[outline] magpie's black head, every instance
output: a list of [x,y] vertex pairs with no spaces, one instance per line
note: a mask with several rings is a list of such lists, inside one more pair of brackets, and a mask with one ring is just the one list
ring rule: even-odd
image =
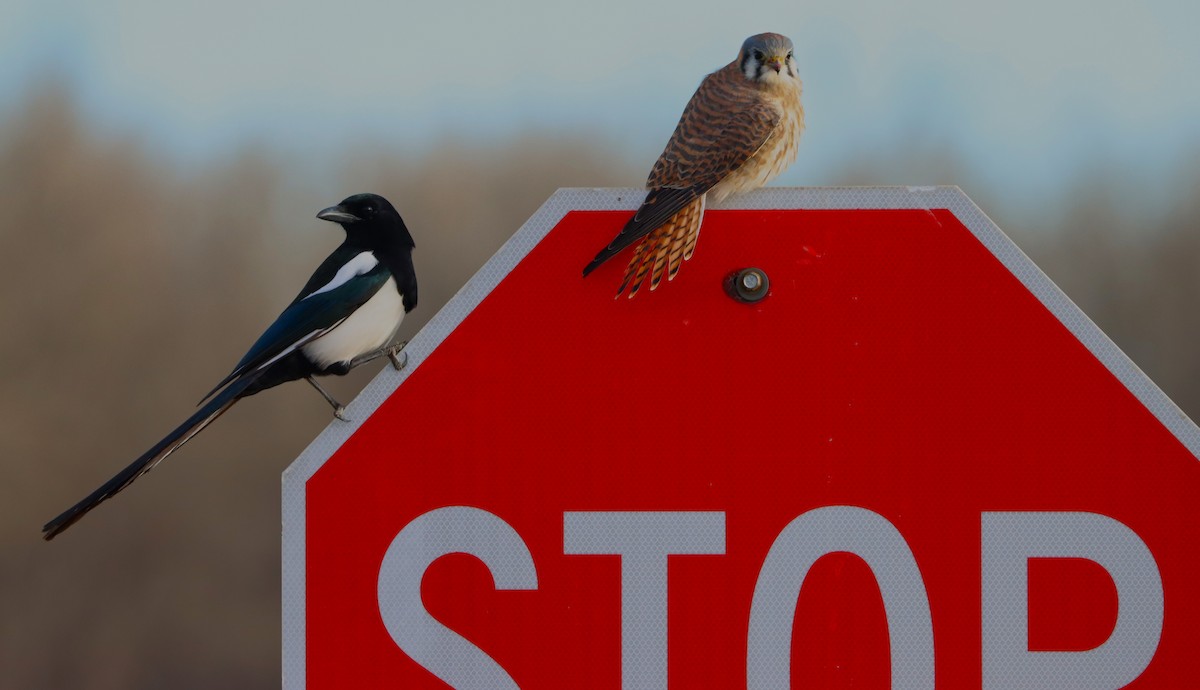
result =
[[403,247],[413,248],[415,244],[400,215],[386,199],[376,194],[364,193],[348,197],[337,205],[321,210],[316,217],[320,219],[338,223],[344,228],[350,240],[371,247],[384,244],[398,244]]

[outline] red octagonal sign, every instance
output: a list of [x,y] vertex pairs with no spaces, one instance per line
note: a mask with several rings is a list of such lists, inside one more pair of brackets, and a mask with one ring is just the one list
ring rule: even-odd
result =
[[[957,188],[767,189],[707,214],[697,253],[670,284],[632,299],[612,299],[624,267],[620,257],[584,280],[579,269],[617,232],[643,195],[634,189],[559,191],[410,343],[405,371],[384,370],[347,411],[354,423],[333,422],[284,476],[284,664],[286,688],[626,689],[947,688],[1175,688],[1196,686],[1200,612],[1198,519],[1200,432]],[[759,267],[770,280],[769,296],[752,305],[729,298],[723,285],[731,272]]]

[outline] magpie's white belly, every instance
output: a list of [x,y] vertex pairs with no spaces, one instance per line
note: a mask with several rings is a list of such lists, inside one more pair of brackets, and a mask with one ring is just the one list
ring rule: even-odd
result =
[[377,293],[339,325],[327,333],[303,346],[303,352],[313,362],[323,367],[342,362],[347,362],[360,355],[377,350],[389,342],[398,328],[405,314],[401,295],[398,291],[394,278],[389,278]]

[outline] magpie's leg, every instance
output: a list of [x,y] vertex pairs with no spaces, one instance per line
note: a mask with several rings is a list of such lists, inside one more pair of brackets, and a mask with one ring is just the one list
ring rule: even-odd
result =
[[349,422],[348,418],[344,416],[345,407],[335,399],[317,383],[312,376],[306,376],[305,380],[309,382],[323,397],[334,409],[334,416],[338,419],[344,422]]
[[[386,346],[377,350],[359,356],[353,359],[349,364],[349,368],[353,368],[372,361],[384,356],[388,357],[395,369],[400,371],[407,363],[407,354],[402,352],[408,341],[401,341],[400,343],[393,345]],[[401,353],[404,357],[398,357]]]

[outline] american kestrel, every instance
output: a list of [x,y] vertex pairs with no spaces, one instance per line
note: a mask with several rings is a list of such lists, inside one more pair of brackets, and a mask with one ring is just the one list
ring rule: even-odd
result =
[[693,255],[707,200],[718,203],[733,194],[761,187],[793,163],[804,124],[801,88],[791,40],[779,34],[765,33],[746,38],[736,60],[707,76],[689,101],[672,136],[647,179],[648,194],[639,209],[618,234],[583,270],[584,276],[640,238],[645,238],[636,248],[617,294],[618,298],[629,287],[629,297],[636,295],[648,273],[651,291],[657,288],[665,272],[669,281],[674,278],[682,262]]

